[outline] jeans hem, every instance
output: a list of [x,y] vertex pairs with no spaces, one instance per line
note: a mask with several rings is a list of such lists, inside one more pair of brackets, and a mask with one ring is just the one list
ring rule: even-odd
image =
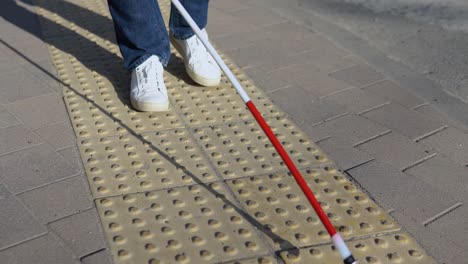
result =
[[185,40],[190,38],[196,34],[193,32],[181,35],[175,34],[171,32],[172,35],[175,39],[180,40]]
[[132,70],[139,66],[140,65],[153,55],[157,56],[159,59],[161,63],[164,67],[166,67],[168,63],[168,59],[162,58],[161,56],[154,54],[144,54],[127,67],[128,70]]

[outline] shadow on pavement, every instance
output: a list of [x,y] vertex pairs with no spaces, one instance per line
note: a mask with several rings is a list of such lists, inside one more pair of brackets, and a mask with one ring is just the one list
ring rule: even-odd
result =
[[[42,17],[55,32],[63,32],[67,35],[73,36],[80,45],[80,47],[70,47],[64,44],[60,37],[47,39],[43,37],[39,31],[32,26],[31,19],[35,18],[36,14],[19,5],[13,0],[7,0],[2,3],[1,16],[7,21],[15,25],[19,28],[36,36],[46,43],[72,55],[85,66],[109,79],[116,89],[120,90],[122,85],[128,86],[129,81],[128,76],[121,66],[122,62],[119,57],[73,31],[62,26],[47,18]],[[103,107],[91,100],[84,94],[65,83],[23,54],[8,43],[0,38],[1,43],[44,73],[51,78],[55,80],[65,88],[70,90],[91,104],[125,129],[130,134],[155,151],[174,166],[179,169],[192,178],[194,182],[209,191],[215,198],[220,199],[227,205],[232,207],[238,213],[247,221],[280,246],[281,250],[291,250],[291,253],[298,254],[298,250],[292,243],[272,232],[268,226],[261,223],[242,209],[232,202],[228,200],[224,194],[218,192],[202,181],[185,167],[177,162],[167,154],[149,141],[145,139],[138,133],[134,131],[123,122],[112,115]],[[188,77],[184,71],[176,70],[183,66],[181,59],[173,57],[172,65],[168,67],[178,78],[187,79]],[[121,100],[125,103],[129,102],[128,92],[118,93]],[[104,56],[90,59],[86,52],[91,50]],[[109,25],[112,29],[112,24],[110,20],[101,16],[104,23]],[[80,11],[81,7],[74,6],[75,11]],[[72,21],[80,26],[80,21]],[[110,72],[108,65],[113,65]],[[106,63],[101,62],[106,59]],[[99,16],[95,14],[92,16]]]

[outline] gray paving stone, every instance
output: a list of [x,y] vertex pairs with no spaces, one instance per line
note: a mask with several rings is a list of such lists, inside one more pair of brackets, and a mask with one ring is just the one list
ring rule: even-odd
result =
[[360,64],[361,65],[355,65],[345,69],[340,70],[336,72],[329,74],[331,77],[344,82],[355,87],[359,88],[384,79],[385,77],[381,74],[377,72],[370,67],[369,66]]
[[15,264],[65,264],[81,264],[78,260],[74,258],[70,251],[61,245],[59,241],[54,237],[52,235],[48,234],[26,242],[0,252],[0,259],[2,259],[2,263]]
[[[312,104],[313,100],[309,94],[301,88],[295,87],[288,88],[275,91],[269,94],[269,96],[274,103],[287,113],[298,123],[303,123],[310,119],[310,117],[308,114],[310,107]],[[319,122],[323,119],[320,117],[315,117],[315,122]],[[295,104],[291,104],[290,102],[295,102]]]
[[432,231],[436,233],[447,237],[456,245],[461,248],[465,248],[468,243],[468,228],[466,228],[468,225],[468,207],[465,205],[454,210],[443,216],[437,220],[429,224],[428,227]]
[[41,223],[46,223],[83,211],[92,207],[88,186],[83,175],[79,175],[74,177],[67,179],[42,187],[17,195],[22,199],[24,203],[37,217]]
[[250,8],[250,6],[245,4],[249,1],[241,0],[218,0],[214,1],[210,1],[210,7],[216,8],[222,10],[226,12],[234,12],[248,8]]
[[[289,66],[298,65],[306,69],[315,69],[321,73],[322,79],[326,78],[334,80],[335,82],[338,81],[328,76],[327,73],[348,67],[355,64],[342,58],[348,53],[344,50],[335,46],[332,42],[320,35],[316,34],[307,34],[310,37],[294,42],[294,45],[289,44],[277,45],[275,41],[274,47],[287,52],[285,56],[281,58],[282,60],[269,63],[261,66],[268,72]],[[271,43],[267,43],[266,46],[272,46]],[[289,48],[293,45],[293,49]]]
[[334,103],[344,106],[351,111],[356,113],[360,113],[374,108],[390,102],[388,100],[375,96],[362,90],[358,88],[353,88],[338,92],[327,96],[327,99]]
[[40,128],[34,131],[37,134],[51,145],[56,149],[63,149],[75,145],[75,137],[73,129],[68,120],[63,122],[57,123],[52,125]]
[[416,178],[401,172],[394,168],[381,162],[373,161],[347,171],[350,175],[380,203],[388,209],[392,209],[410,217],[422,226],[423,222],[453,205],[457,202],[450,194],[435,188]]
[[254,25],[251,24],[239,17],[231,14],[222,10],[217,9],[213,8],[209,10],[209,14],[208,14],[210,21],[207,26],[207,31],[209,32],[210,38],[215,39],[215,38],[227,35],[232,34],[251,31],[255,29]]
[[441,155],[437,155],[436,157],[432,158],[405,171],[406,173],[418,178],[433,186],[451,194],[455,198],[468,204],[468,167],[461,166],[453,162],[447,158]]
[[446,113],[442,112],[434,107],[434,106],[430,104],[426,104],[416,108],[414,110],[428,117],[433,119],[440,120],[449,126],[452,126],[457,128],[468,133],[468,127],[461,123],[449,117]]
[[254,44],[249,46],[225,52],[231,58],[233,58],[234,62],[242,68],[260,66],[265,67],[267,71],[270,71],[282,67],[282,62],[295,53],[291,52],[287,50],[283,50],[279,47],[273,46],[266,46]]
[[45,95],[25,100],[20,101],[10,104],[6,106],[8,110],[24,122],[25,125],[32,129],[35,129],[50,125],[68,120],[68,116],[62,98],[58,95],[54,93],[50,93]]
[[442,121],[429,118],[413,110],[410,110],[399,105],[393,103],[365,113],[361,115],[382,125],[409,137],[414,140],[442,128],[445,125]]
[[21,122],[10,113],[1,105],[0,106],[0,128],[20,123]]
[[[36,52],[25,49],[29,46],[42,46],[43,44],[38,35],[40,31],[40,27],[38,23],[37,17],[32,13],[28,12],[29,13],[23,12],[21,15],[21,21],[20,25],[15,24],[15,22],[11,21],[5,22],[0,24],[0,30],[2,33],[2,37],[3,41],[11,45],[16,49],[28,56],[30,56],[34,59],[39,59],[46,55],[39,53],[41,52]],[[2,12],[18,12],[18,8],[13,9],[10,7],[16,7],[9,3],[4,3]],[[19,30],[18,26],[22,28]]]
[[369,161],[373,159],[370,155],[353,147],[345,142],[335,138],[330,138],[321,141],[317,143],[323,150],[326,154],[330,156],[332,160],[336,163],[341,170],[344,171],[362,164]]
[[[6,188],[3,184],[0,184],[0,250],[15,244],[46,233],[47,231],[27,210]],[[1,257],[1,250],[0,255]]]
[[[21,66],[17,63],[15,63],[9,55],[2,50],[4,49],[0,49],[0,71],[1,73],[5,73],[20,70],[21,68]],[[7,48],[2,45],[4,44],[0,44],[0,47]]]
[[21,68],[15,71],[9,72],[0,73],[0,79],[2,83],[0,87],[0,103],[5,104],[12,103],[17,101],[26,99],[46,94],[53,91],[46,85],[33,76],[32,77],[31,73]]
[[108,250],[102,250],[100,251],[89,255],[82,258],[81,261],[84,264],[112,264],[111,255]]
[[392,101],[397,103],[407,108],[412,108],[419,105],[423,104],[425,101],[421,98],[408,91],[407,89],[403,89],[394,82],[387,80],[383,80],[385,81],[380,82],[367,86],[363,88],[364,90]]
[[[253,7],[244,9],[229,13],[237,18],[258,28],[262,28],[269,25],[278,24],[286,21],[286,19],[272,12],[271,10],[259,7]],[[223,24],[226,25],[225,21]]]
[[[52,90],[61,96],[63,91],[61,84],[66,87],[66,84],[62,83],[57,77],[56,71],[53,67],[49,59],[43,61],[37,62],[36,65],[28,63],[22,66],[38,79],[44,83]],[[47,49],[43,49],[45,53],[48,53]]]
[[424,145],[413,142],[408,138],[394,132],[390,133],[360,145],[356,147],[370,154],[379,160],[387,163],[401,170],[425,158],[434,153],[434,151]]
[[54,151],[54,149],[47,144],[41,144],[36,146],[11,153],[6,155],[0,156],[0,169],[1,173],[0,178],[9,188],[14,193],[19,193],[37,187],[74,175],[78,173],[63,157]]
[[307,65],[295,65],[270,72],[269,75],[276,80],[281,80],[292,85],[300,87],[309,92],[312,96],[319,97],[323,96],[350,88],[350,86],[340,81],[335,80],[331,78],[317,69],[314,65],[309,64]]
[[424,144],[431,147],[444,154],[454,161],[462,165],[468,165],[468,134],[461,131],[453,127],[449,127],[420,141],[420,143]]
[[20,125],[14,125],[4,128],[0,128],[0,155],[4,154],[36,145],[43,142],[37,135],[33,133],[28,129],[23,126],[24,125],[18,124]]
[[[43,42],[40,38],[36,37],[31,37],[33,38],[28,38],[23,41],[15,42],[17,41],[6,41],[14,45],[14,47],[18,52],[29,60],[42,67],[48,64],[50,64],[49,59],[49,54],[47,49]],[[16,29],[16,33],[14,34],[18,34],[18,30]]]
[[252,67],[245,69],[246,73],[250,77],[254,80],[255,85],[267,93],[273,92],[273,91],[292,86],[288,82],[282,79],[282,78],[270,73],[266,73],[265,70],[263,70],[261,66],[257,66],[259,67]]
[[338,138],[352,145],[363,143],[363,141],[370,139],[389,132],[387,128],[354,114],[350,114],[343,116],[315,126],[304,125],[304,129],[312,138],[321,139],[330,136]]
[[330,43],[331,45],[326,48],[321,47],[317,47],[314,42],[315,49],[310,51],[291,56],[287,61],[283,62],[285,64],[311,64],[313,65],[326,75],[329,73],[333,72],[353,66],[356,62],[344,56],[348,53],[343,50],[334,46]]
[[83,167],[81,159],[79,149],[75,146],[71,146],[73,147],[66,148],[58,151],[59,155],[60,153],[72,167],[73,168],[72,170],[76,171],[83,172]]
[[[252,45],[260,42],[261,44],[265,46],[272,43],[284,46],[293,44],[293,42],[311,38],[311,37],[316,35],[314,32],[303,26],[288,21],[286,22],[264,27],[252,31],[235,34],[226,35],[218,38],[212,39],[224,52]],[[314,48],[310,44],[308,49]]]
[[66,217],[53,222],[49,223],[49,227],[57,236],[61,238],[70,249],[74,252],[76,256],[84,256],[106,247],[106,244],[103,237],[100,220],[95,208],[90,209],[77,214]]
[[432,229],[430,225],[426,227],[423,226],[419,223],[409,217],[398,212],[395,212],[391,214],[400,224],[404,226],[407,231],[417,240],[419,244],[427,250],[429,254],[433,256],[438,263],[464,263],[468,255],[465,245],[457,245],[449,236],[444,233],[439,233]]
[[313,100],[309,93],[300,88],[294,87],[283,89],[270,93],[269,95],[273,102],[286,112],[299,124],[305,124],[314,125],[329,119],[346,113],[346,111],[343,107],[330,103],[325,100]]

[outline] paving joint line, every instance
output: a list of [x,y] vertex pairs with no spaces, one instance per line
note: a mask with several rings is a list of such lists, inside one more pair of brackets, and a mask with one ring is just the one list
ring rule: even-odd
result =
[[422,222],[422,225],[425,227],[441,218],[446,215],[462,206],[464,204],[460,202],[458,202],[453,205],[439,213],[429,218]]
[[323,138],[319,139],[313,142],[317,143],[328,140],[329,139],[333,137],[331,136],[326,136]]
[[360,141],[352,145],[353,147],[357,147],[361,145],[371,141],[388,134],[392,132],[392,130],[386,130],[386,131],[379,133],[366,139]]
[[319,96],[319,99],[325,99],[331,96],[345,92],[351,90],[356,89],[360,89],[353,86],[351,86],[340,90],[332,92],[332,93],[321,96]]
[[48,235],[49,233],[48,229],[46,227],[45,231],[46,230],[45,232],[40,234],[34,235],[25,239],[14,243],[9,245],[2,248],[0,248],[0,252],[11,248],[19,245],[22,244],[26,243],[30,241],[41,237],[44,236]]
[[[328,77],[331,73],[332,74],[339,71],[344,70],[350,67],[352,67],[360,64],[353,62],[353,65],[349,66],[347,66],[336,68],[330,71],[326,71],[325,73]],[[346,59],[346,57],[352,56],[354,55],[349,54],[347,55],[345,55],[339,58],[343,59]]]
[[369,111],[375,110],[379,108],[383,107],[390,104],[391,102],[392,101],[387,101],[387,102],[380,104],[370,108],[356,113],[357,115],[361,116],[366,113],[371,112]]
[[[27,147],[21,148],[11,151],[0,154],[0,158],[1,157],[18,152],[28,149],[44,144],[49,144],[47,143],[43,141],[44,142],[41,142],[36,144],[28,145]],[[35,136],[36,134],[31,131]]]
[[411,108],[409,109],[414,110],[416,110],[421,107],[426,106],[431,104],[429,102],[425,102],[423,103],[422,103]]
[[[195,138],[195,142],[199,147],[200,144],[196,138],[193,133],[193,127],[186,127],[186,126],[182,128],[185,129],[189,131],[188,134],[189,132],[190,137]],[[144,141],[147,141],[141,138],[141,133],[137,133],[131,129],[129,129],[129,134],[131,134],[137,137],[137,139]],[[232,189],[228,186],[226,187],[225,181],[223,186],[224,186],[232,193]],[[204,154],[202,155],[207,155],[207,151],[206,153],[202,147],[200,152]],[[212,168],[217,168],[215,167],[214,167],[212,162],[209,158],[208,160]],[[175,112],[176,112],[178,116],[180,116],[180,112],[176,107]],[[218,175],[218,178],[220,178],[217,169],[212,170]],[[240,210],[239,214],[243,215],[244,212],[245,214],[245,210]],[[199,185],[205,185],[207,184],[203,182],[198,184]],[[238,201],[236,195],[232,197],[237,201]],[[157,148],[154,150],[158,151],[159,149],[157,146],[152,149]],[[116,122],[123,123],[125,122],[121,120],[120,120]],[[181,121],[185,123],[185,119],[182,118]],[[245,122],[245,120],[242,120],[238,122]],[[224,121],[221,125],[225,125]],[[241,203],[240,205],[242,209],[243,208]],[[166,157],[162,155],[160,155],[164,158]],[[263,235],[262,231],[259,233]],[[329,119],[327,120],[332,120],[333,118]],[[153,144],[149,144],[153,146],[155,145]],[[369,199],[373,199],[370,196]],[[240,202],[236,202],[237,205]],[[126,127],[124,123],[123,125]],[[248,176],[246,177],[250,177],[252,176]],[[206,125],[209,126],[211,125]],[[178,128],[173,128],[176,129]],[[261,242],[264,243],[266,242]]]
[[[359,89],[363,89],[364,91],[364,89],[376,84],[378,84],[386,81],[390,81],[389,79],[385,78],[385,77],[384,75],[384,79],[381,79],[377,81],[375,81],[371,83],[365,85],[361,87],[359,87]],[[370,93],[374,94],[371,92],[370,92]]]
[[103,248],[96,250],[92,252],[86,254],[78,258],[81,262],[84,258],[91,256],[100,252],[106,251],[108,249],[106,248]]
[[71,178],[80,176],[81,174],[81,172],[78,172],[78,173],[71,175],[65,177],[54,181],[52,181],[42,185],[36,186],[32,188],[25,190],[22,191],[17,193],[13,193],[16,195],[20,195],[25,193],[28,192],[41,188],[57,183]]
[[413,140],[416,142],[418,142],[435,134],[440,132],[444,130],[449,127],[446,125],[445,125],[441,127],[429,132],[418,137]]
[[437,155],[437,152],[435,152],[418,160],[400,169],[401,172],[405,172],[405,171],[414,167],[434,157]]
[[[48,226],[49,224],[57,222],[72,216],[78,215],[78,214],[89,211],[96,208],[94,205],[88,208],[86,208],[80,211],[72,213],[68,215],[67,215],[46,223],[45,225]],[[53,232],[52,229],[51,231]]]
[[[292,85],[288,84],[284,86],[283,87],[274,89],[269,91],[262,91],[267,95],[269,95],[275,92],[287,89],[293,87]],[[262,90],[264,90],[263,88]]]
[[323,120],[324,122],[325,123],[339,118],[350,114],[350,112],[344,112],[342,113],[337,115]]

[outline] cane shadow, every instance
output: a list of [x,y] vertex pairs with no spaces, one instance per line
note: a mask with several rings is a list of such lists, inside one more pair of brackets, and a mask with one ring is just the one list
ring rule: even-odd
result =
[[[129,104],[128,93],[119,92],[123,85],[128,89],[128,75],[121,66],[121,58],[86,38],[69,29],[64,27],[45,17],[41,17],[48,23],[48,27],[55,32],[62,32],[67,36],[75,38],[75,42],[80,44],[78,48],[68,45],[61,41],[61,38],[44,38],[41,33],[33,29],[30,22],[25,22],[21,17],[27,17],[36,16],[36,14],[17,4],[12,0],[7,0],[3,3],[0,15],[7,21],[37,37],[46,43],[73,56],[86,67],[106,77],[112,84],[117,85],[117,93],[124,104]],[[294,254],[298,254],[298,249],[289,241],[272,232],[269,225],[260,223],[253,217],[227,198],[225,195],[212,188],[209,184],[205,183],[198,177],[181,164],[151,142],[147,140],[139,133],[133,130],[119,119],[116,118],[104,107],[89,99],[85,94],[59,79],[52,73],[29,58],[4,40],[0,39],[0,43],[18,55],[49,77],[59,83],[66,89],[70,90],[97,109],[116,123],[125,129],[125,131],[137,139],[143,144],[148,146],[163,158],[192,178],[193,182],[206,190],[214,197],[220,200],[225,204],[231,207],[250,224],[280,246],[280,250],[288,250]],[[183,60],[176,56],[172,56],[173,60],[169,68],[171,73],[178,78],[182,77],[184,80],[189,78],[181,66]],[[97,58],[93,58],[86,54],[86,50],[90,50],[101,56]]]

